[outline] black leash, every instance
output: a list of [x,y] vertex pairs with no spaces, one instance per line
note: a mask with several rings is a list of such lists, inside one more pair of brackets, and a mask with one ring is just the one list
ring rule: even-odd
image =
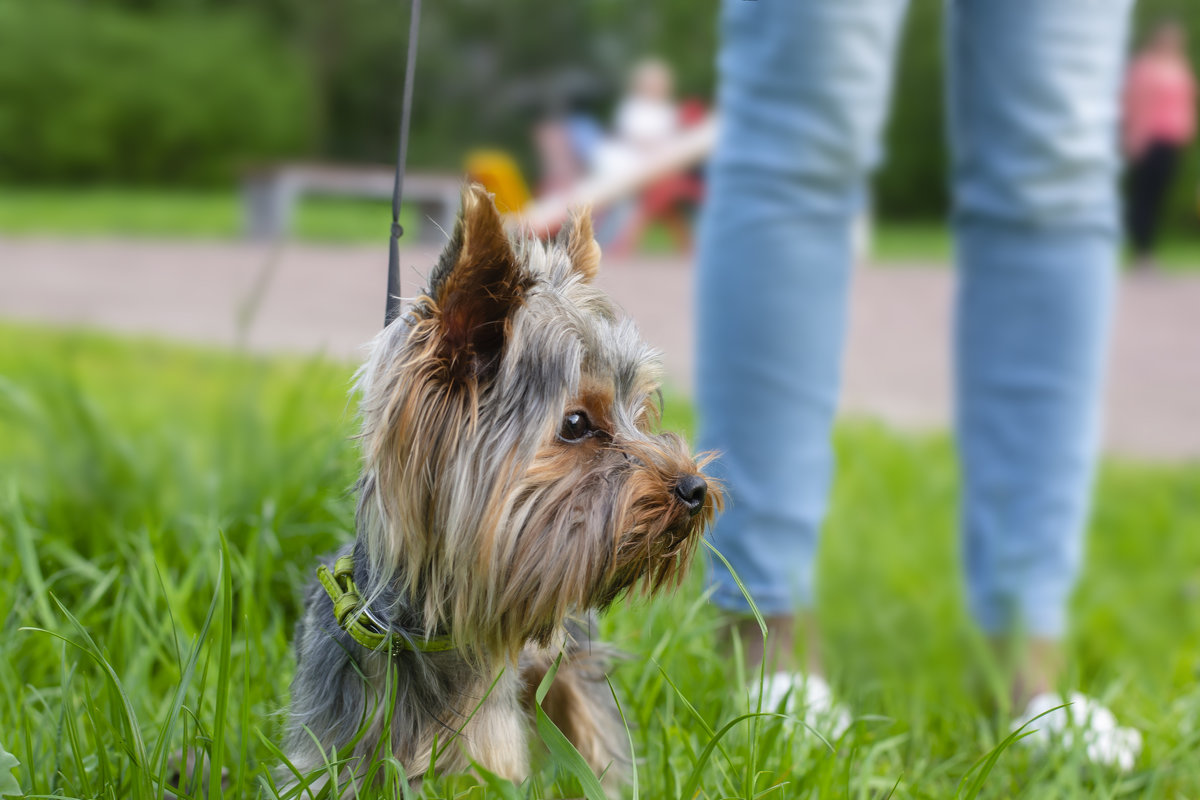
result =
[[392,221],[390,238],[385,327],[397,317],[400,311],[399,240],[404,232],[399,220],[404,178],[417,48],[421,0],[412,0],[402,110],[392,205]]

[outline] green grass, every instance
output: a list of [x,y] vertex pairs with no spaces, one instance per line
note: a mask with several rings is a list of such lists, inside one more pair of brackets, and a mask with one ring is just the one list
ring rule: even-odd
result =
[[[153,237],[232,238],[239,235],[241,228],[239,197],[232,191],[178,191],[107,188],[74,191],[61,189],[18,189],[0,187],[0,235],[120,235]],[[295,236],[308,241],[369,244],[386,241],[390,216],[390,202],[321,197],[303,197],[296,212]],[[953,246],[948,228],[939,222],[884,222],[874,228],[871,255],[873,260],[886,263],[949,263]],[[1169,269],[1200,269],[1200,227],[1189,234],[1178,232],[1164,238],[1160,250],[1160,262]],[[650,226],[640,246],[645,253],[662,254],[674,251],[674,242],[663,227]],[[416,242],[421,221],[413,210],[405,206],[401,217],[407,233],[402,243]]]
[[[314,559],[350,536],[356,459],[346,365],[319,360],[269,359],[29,327],[1,326],[0,339],[0,747],[20,761],[14,776],[34,796],[153,798],[169,757],[182,749],[206,752],[229,769],[229,797],[273,796],[269,784],[293,663],[290,641],[300,586],[310,579]],[[974,765],[1007,735],[1006,713],[986,650],[961,610],[954,528],[955,469],[946,439],[904,437],[858,422],[837,431],[840,469],[819,567],[826,656],[835,685],[862,720],[834,750],[776,719],[737,719],[749,710],[730,652],[716,643],[717,616],[704,599],[699,573],[673,596],[621,605],[602,620],[606,636],[632,655],[613,673],[638,759],[638,798],[704,798],[931,798],[969,796]],[[981,785],[979,797],[1190,797],[1200,789],[1200,469],[1108,464],[1101,475],[1097,511],[1069,643],[1074,681],[1145,732],[1146,746],[1134,772],[1124,777],[1086,764],[1076,748],[1039,756],[1017,746],[1003,751]],[[486,788],[470,776],[447,776],[425,784],[428,797],[577,797],[581,790],[562,754],[549,758],[522,788]],[[687,404],[668,397],[668,425],[691,427]]]
[[[171,238],[232,238],[240,235],[242,227],[240,198],[235,191],[158,190],[107,188],[73,190],[0,188],[0,235],[53,235],[76,236],[114,235]],[[305,240],[355,243],[386,242],[390,231],[390,200],[377,201],[311,196],[302,198],[296,210],[295,235]],[[416,240],[420,223],[417,213],[407,206],[402,209],[401,223],[406,227],[405,243]]]
[[939,223],[914,221],[903,223],[880,223],[873,228],[870,249],[870,260],[882,262],[900,262],[949,263],[952,255],[952,242],[947,226]]
[[[870,261],[887,264],[896,263],[945,264],[952,262],[953,244],[949,228],[942,223],[922,221],[890,222],[883,221],[874,228],[870,252]],[[1185,232],[1173,232],[1162,237],[1156,257],[1162,267],[1172,271],[1200,269],[1200,227],[1194,224]]]

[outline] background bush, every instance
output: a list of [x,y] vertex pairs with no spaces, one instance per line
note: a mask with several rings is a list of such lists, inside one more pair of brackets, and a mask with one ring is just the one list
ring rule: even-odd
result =
[[104,181],[130,183],[169,182],[204,184],[230,180],[240,160],[305,152],[312,94],[304,59],[271,34],[255,16],[232,12],[147,15],[102,5],[62,0],[0,0],[0,179],[24,182]]

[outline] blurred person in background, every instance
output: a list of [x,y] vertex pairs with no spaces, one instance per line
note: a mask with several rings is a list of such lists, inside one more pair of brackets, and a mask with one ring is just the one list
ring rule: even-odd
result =
[[[655,156],[656,149],[671,140],[680,128],[679,110],[674,97],[674,76],[669,66],[657,58],[647,58],[636,63],[631,71],[627,94],[618,103],[614,115],[612,135],[596,147],[592,164],[594,172],[601,175],[614,175],[633,171]],[[637,214],[637,199],[630,199],[614,205],[602,213],[597,221],[596,237],[601,246],[608,246],[621,239]]]
[[585,156],[577,146],[569,118],[550,118],[537,122],[532,133],[539,162],[539,178],[537,186],[537,194],[545,194],[568,189],[582,179],[587,171]]
[[570,189],[594,169],[597,152],[607,137],[607,133],[594,111],[599,92],[594,84],[577,78],[574,86],[567,86],[559,93],[563,96],[550,103],[550,109],[533,128],[533,138],[539,161],[539,173],[537,193],[541,195]]
[[671,68],[660,59],[645,59],[634,66],[630,82],[629,92],[619,103],[614,116],[614,136],[611,145],[624,151],[627,157],[636,158],[652,155],[656,147],[676,134],[679,126],[679,110],[674,98],[674,78]]
[[[1068,700],[1073,704],[1033,726],[1058,730],[1078,719],[1093,759],[1129,767],[1141,745],[1138,731],[1116,726],[1108,710],[1080,694],[1058,695],[1067,604],[1078,571],[1098,446],[1099,408],[1120,237],[1117,128],[1131,0],[958,0],[947,4],[948,111],[953,143],[954,230],[957,242],[956,427],[963,478],[961,526],[969,606],[980,628],[1013,653],[1012,700],[1018,723]],[[713,597],[745,644],[748,667],[767,660],[764,706],[789,702],[820,730],[837,735],[849,718],[822,674],[815,621],[806,613],[804,663],[796,662],[796,613],[811,610],[814,594],[813,566],[832,473],[831,429],[837,404],[852,256],[852,222],[864,207],[868,176],[876,168],[905,0],[725,1],[721,21],[719,132],[698,239],[697,392],[702,447],[721,453],[713,473],[727,483],[730,501],[713,534],[714,545],[727,557],[768,622],[766,649],[738,585],[721,563],[712,563]]]
[[1174,177],[1181,152],[1193,139],[1195,132],[1196,85],[1186,49],[1186,31],[1177,21],[1166,21],[1157,26],[1133,60],[1128,73],[1124,99],[1124,149],[1130,164],[1128,224],[1137,269],[1148,269],[1154,266],[1153,251],[1160,213]]

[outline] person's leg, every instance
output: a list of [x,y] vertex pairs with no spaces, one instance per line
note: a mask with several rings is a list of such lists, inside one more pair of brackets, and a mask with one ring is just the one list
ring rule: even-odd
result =
[[[851,220],[862,209],[865,179],[876,160],[904,0],[822,0],[818,2],[754,2],[727,0],[723,9],[719,107],[721,127],[699,231],[697,285],[697,398],[701,425],[700,446],[722,454],[712,471],[728,488],[729,502],[713,533],[714,544],[727,557],[763,613],[772,618],[773,640],[786,644],[793,613],[812,601],[812,563],[831,473],[830,431],[837,398],[851,262]],[[735,613],[749,610],[731,574],[718,562],[713,563],[714,603]]]
[[1158,224],[1175,169],[1178,151],[1176,146],[1163,142],[1154,142],[1139,161],[1137,167],[1137,188],[1129,200],[1134,206],[1133,213],[1138,224],[1133,231],[1135,251],[1139,259],[1139,266],[1150,266],[1156,239]]
[[950,109],[954,149],[955,226],[958,244],[959,280],[956,353],[957,424],[964,479],[962,520],[969,603],[981,627],[997,636],[1019,631],[1031,637],[1025,688],[1034,693],[1053,682],[1053,642],[1064,632],[1066,606],[1077,572],[1097,450],[1100,396],[1119,244],[1117,126],[1130,0],[960,0],[949,3]]
[[1151,161],[1149,151],[1145,151],[1131,162],[1128,172],[1128,198],[1127,202],[1128,236],[1134,254],[1139,261],[1149,256],[1150,248],[1152,218],[1149,206]]

